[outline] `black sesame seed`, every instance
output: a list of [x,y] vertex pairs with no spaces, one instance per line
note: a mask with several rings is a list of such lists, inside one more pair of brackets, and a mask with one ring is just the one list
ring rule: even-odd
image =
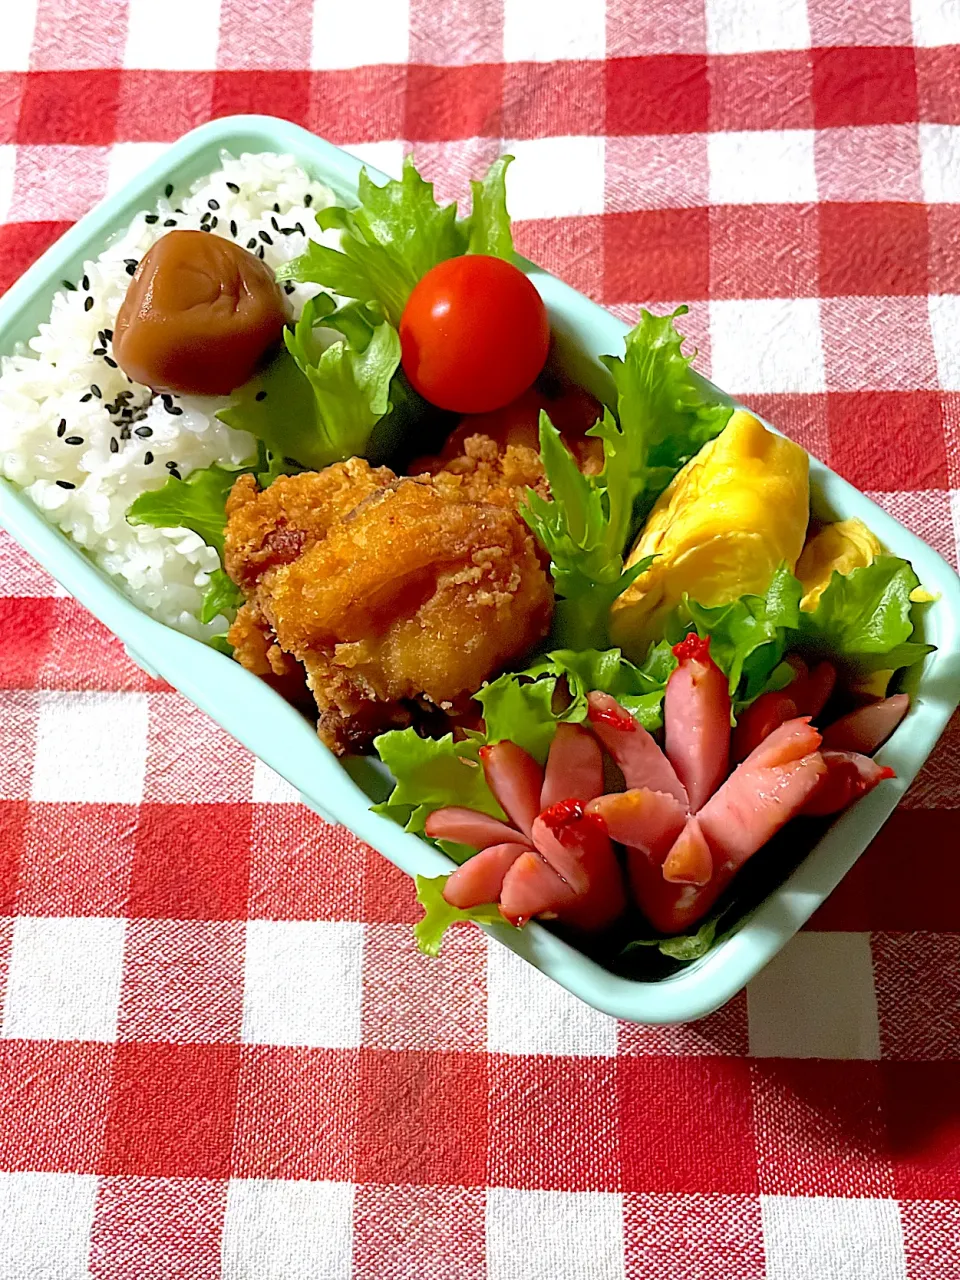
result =
[[129,258],[124,260],[125,264],[129,266],[130,265],[134,265],[134,266],[138,265],[138,259],[133,258]]
[[106,353],[106,348],[101,346],[100,347],[94,348],[92,354],[95,356],[104,356]]
[[84,274],[81,281],[82,287],[85,291],[89,291],[90,286],[89,281],[88,275]]
[[128,263],[125,267],[126,273],[131,277],[135,275],[137,268],[136,263]]
[[313,197],[312,193],[308,192],[305,196],[303,202],[305,207],[310,207],[312,203]]
[[262,245],[259,247],[258,254],[260,260],[264,260],[265,255],[264,252],[264,248]]
[[172,195],[174,188],[172,183],[168,183],[165,187],[165,196],[169,199]]
[[226,185],[229,190],[235,194],[239,193],[240,189],[239,185],[233,182],[228,181]]
[[175,405],[173,406],[167,406],[167,412],[172,415],[177,416],[182,415],[183,411],[181,407]]
[[65,418],[61,418],[57,428],[57,434],[58,438],[62,438],[66,430],[67,423]]
[[293,294],[295,286],[289,282],[284,283],[284,290],[287,295]]
[[204,212],[201,218],[201,225],[209,221],[212,215],[209,211]]
[[148,438],[153,435],[152,428],[148,426],[140,426],[135,429],[135,434],[142,438]]
[[294,227],[281,228],[281,235],[288,236],[294,233],[295,229]]
[[202,232],[210,233],[213,230],[209,224],[202,224],[199,229]]
[[61,284],[63,288],[69,291],[76,291],[76,285],[70,281],[66,279],[62,279]]
[[211,210],[219,210],[220,206],[219,202],[216,199],[212,198],[208,200],[208,208]]
[[235,220],[231,220],[230,225],[230,231],[232,236],[235,238],[238,232],[238,228],[237,224]]
[[214,216],[211,223],[211,229],[217,229],[219,222],[218,217]]
[[167,218],[163,223],[163,227],[176,227],[177,223],[176,219],[172,218]]
[[75,489],[75,485],[71,482],[60,480],[56,481],[57,486],[67,490],[71,490]]
[[279,213],[280,211],[280,207],[279,203],[275,203],[273,207],[275,213]]
[[92,395],[91,391],[86,393],[80,397],[80,403],[84,403],[88,402],[92,399]]
[[172,468],[170,471],[170,476],[177,480],[181,480],[182,478],[181,474],[178,469]]
[[173,403],[173,397],[171,393],[161,393],[160,397],[162,402],[166,407]]
[[257,247],[257,242],[255,237],[252,237],[247,243],[247,249],[252,250]]
[[70,436],[65,438],[64,444],[73,446],[82,445],[84,442],[83,437],[79,436]]
[[175,210],[175,212],[183,216],[185,216],[185,212],[182,208],[178,207]]
[[145,217],[145,222],[150,225],[156,224],[159,220],[159,216],[155,214],[147,214]]
[[154,457],[153,452],[147,451],[144,455],[143,461],[145,465],[149,465],[153,463]]
[[87,296],[84,302],[84,311],[89,312],[92,308],[94,304],[94,300],[92,296]]
[[102,393],[100,387],[96,384],[91,384],[91,391],[98,399],[102,399]]
[[112,341],[114,335],[112,329],[106,329],[102,330],[105,341]]
[[275,216],[272,216],[270,220],[273,227],[279,234],[280,228]]
[[264,400],[268,394],[264,389],[256,393],[255,400],[259,402]]
[[117,369],[118,365],[117,362],[109,356],[105,355],[103,357],[105,363],[111,368]]
[[273,241],[269,234],[265,230],[260,230],[258,233],[259,238],[266,244],[272,245]]
[[301,222],[297,221],[295,225],[295,229],[302,235],[306,234],[303,226]]
[[112,454],[118,453],[119,449],[119,445],[117,440],[115,437],[111,437],[109,447]]

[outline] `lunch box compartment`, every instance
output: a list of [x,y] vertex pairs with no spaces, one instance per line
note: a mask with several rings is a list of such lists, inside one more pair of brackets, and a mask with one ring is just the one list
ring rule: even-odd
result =
[[[960,579],[937,553],[824,465],[811,458],[811,499],[814,516],[830,519],[857,517],[869,525],[890,551],[911,561],[924,587],[940,597],[925,610],[924,639],[938,647],[904,682],[914,698],[909,716],[877,756],[897,773],[834,822],[787,879],[766,897],[737,931],[698,961],[658,981],[635,981],[608,971],[545,928],[533,923],[521,931],[494,925],[487,931],[588,1004],[610,1014],[638,1023],[673,1024],[703,1017],[726,1002],[760,971],[822,903],[870,843],[920,769],[960,701]],[[162,676],[291,784],[321,817],[343,824],[408,874],[439,875],[453,866],[439,851],[369,809],[370,801],[384,799],[390,781],[379,761],[359,757],[340,762],[320,743],[311,724],[263,682],[220,653],[144,615],[95,564],[8,482],[0,480],[0,524],[72,594],[121,639],[130,657],[152,675]],[[238,116],[218,120],[188,133],[118,193],[102,202],[44,254],[0,301],[0,352],[9,353],[48,317],[51,298],[63,278],[77,278],[85,259],[97,256],[107,239],[158,198],[168,180],[180,187],[216,169],[222,152],[273,151],[288,154],[342,198],[354,198],[362,162],[293,124],[268,117]],[[523,263],[547,304],[561,359],[572,376],[601,397],[609,396],[610,379],[596,357],[621,351],[626,325],[540,268]]]

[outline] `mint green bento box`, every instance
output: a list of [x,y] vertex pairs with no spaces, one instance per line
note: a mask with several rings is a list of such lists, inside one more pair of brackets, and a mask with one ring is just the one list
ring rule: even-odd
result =
[[[670,1024],[704,1017],[735,995],[782,947],[832,891],[876,834],[924,763],[960,699],[960,580],[939,555],[828,468],[810,459],[813,513],[822,518],[861,517],[892,552],[910,560],[926,588],[940,597],[925,613],[926,639],[938,648],[912,676],[913,709],[878,757],[898,774],[836,820],[786,881],[767,896],[738,930],[696,963],[657,981],[635,981],[609,972],[536,923],[519,932],[503,926],[488,932],[571,992],[599,1010],[637,1023]],[[320,742],[309,722],[258,679],[224,656],[144,615],[91,561],[9,484],[0,480],[0,524],[70,592],[123,641],[133,659],[177,688],[299,791],[305,803],[326,819],[343,824],[408,874],[438,875],[452,867],[444,855],[370,810],[371,798],[383,799],[389,782],[376,762],[359,758],[340,763]],[[62,278],[77,278],[84,259],[98,255],[106,239],[157,198],[168,180],[182,186],[218,167],[220,150],[287,152],[341,197],[354,197],[362,162],[296,126],[270,117],[238,116],[219,120],[190,132],[120,192],[104,201],[55,244],[0,301],[0,353],[35,333]],[[551,275],[524,263],[547,304],[559,350],[571,374],[601,396],[610,388],[598,355],[621,352],[625,325]]]

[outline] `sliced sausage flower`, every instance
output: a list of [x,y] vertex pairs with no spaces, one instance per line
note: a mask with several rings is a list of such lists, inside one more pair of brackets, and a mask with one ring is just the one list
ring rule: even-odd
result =
[[481,748],[480,756],[489,787],[511,821],[509,825],[469,809],[450,807],[436,811],[426,820],[426,835],[475,845],[479,851],[449,876],[442,894],[449,903],[462,909],[497,902],[505,918],[517,926],[536,916],[556,918],[578,929],[589,930],[605,927],[624,911],[625,895],[620,868],[603,820],[585,807],[603,791],[603,757],[594,736],[578,725],[559,725],[544,770],[520,746],[506,741]]
[[[472,845],[479,851],[449,877],[442,894],[449,904],[464,909],[496,902],[504,918],[518,926],[533,918],[554,919],[585,932],[604,929],[626,909],[624,879],[613,842],[622,847],[632,898],[654,927],[667,935],[684,932],[704,917],[742,866],[794,816],[828,816],[840,812],[894,773],[868,757],[896,728],[910,704],[902,694],[850,713],[821,733],[810,721],[822,711],[834,688],[836,669],[824,661],[810,671],[801,659],[791,658],[798,676],[784,693],[766,693],[742,714],[731,743],[731,706],[727,679],[711,658],[708,641],[692,634],[673,650],[679,662],[667,684],[664,702],[665,750],[610,694],[594,691],[587,698],[588,726],[559,724],[544,768],[516,743],[504,741],[481,748],[480,757],[489,788],[508,817],[507,822],[465,808],[449,807],[429,815],[426,835]],[[603,746],[621,771],[627,789],[604,794]],[[730,774],[731,755],[740,762]]]

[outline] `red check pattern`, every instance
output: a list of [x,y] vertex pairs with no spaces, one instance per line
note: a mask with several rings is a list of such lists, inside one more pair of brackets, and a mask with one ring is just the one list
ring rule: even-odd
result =
[[[408,931],[417,913],[408,881],[346,832],[324,825],[286,787],[179,697],[132,666],[117,643],[0,533],[0,1280],[213,1280],[548,1280],[904,1280],[950,1280],[960,1274],[960,892],[955,812],[960,806],[960,728],[955,722],[901,808],[827,905],[751,988],[705,1022],[675,1029],[621,1025],[582,1006],[474,930],[457,930],[437,962],[418,956]],[[257,110],[291,118],[389,170],[411,145],[445,197],[460,194],[469,173],[508,145],[519,248],[630,320],[641,305],[692,304],[687,327],[705,370],[847,476],[956,564],[960,426],[960,11],[955,0],[409,0],[165,0],[20,0],[4,12],[0,51],[0,290],[100,197],[184,131],[214,116]]]

